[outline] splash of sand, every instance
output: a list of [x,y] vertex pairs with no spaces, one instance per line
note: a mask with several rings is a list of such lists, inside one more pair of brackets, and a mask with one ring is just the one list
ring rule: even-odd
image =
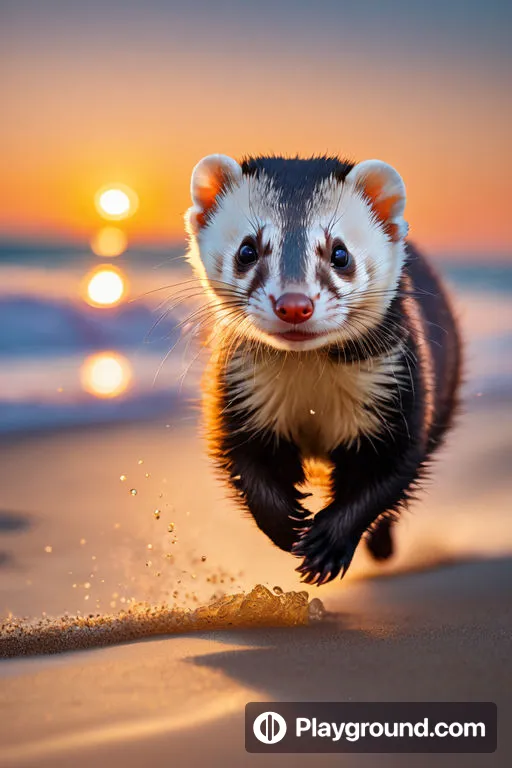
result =
[[284,593],[278,586],[272,592],[262,585],[257,585],[251,592],[224,596],[208,605],[192,610],[170,607],[166,605],[152,606],[146,603],[136,603],[127,610],[115,615],[66,616],[56,619],[43,619],[32,621],[11,617],[0,626],[0,658],[40,654],[50,654],[74,650],[81,650],[132,641],[145,637],[200,631],[262,626],[284,626],[305,625],[322,619],[325,613],[323,605],[317,597],[309,601],[307,591]]

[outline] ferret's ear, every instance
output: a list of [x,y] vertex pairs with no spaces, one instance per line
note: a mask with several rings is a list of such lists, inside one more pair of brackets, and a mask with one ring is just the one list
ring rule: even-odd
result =
[[226,155],[215,154],[204,157],[193,169],[191,180],[191,194],[193,206],[188,213],[188,225],[192,232],[197,232],[205,223],[207,215],[213,206],[219,193],[229,185],[238,183],[242,178],[242,169],[236,161]]
[[401,177],[393,167],[379,160],[367,160],[354,166],[345,179],[345,183],[350,183],[368,199],[375,214],[383,225],[386,232],[392,241],[399,241],[407,235],[408,225],[403,217],[406,200],[405,186]]

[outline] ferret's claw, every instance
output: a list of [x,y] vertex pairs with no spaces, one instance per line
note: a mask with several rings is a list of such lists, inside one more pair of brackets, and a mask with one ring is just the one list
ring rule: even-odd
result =
[[326,521],[319,519],[317,524],[313,523],[300,537],[292,549],[293,554],[304,559],[297,569],[305,583],[320,586],[333,580],[341,573],[342,579],[349,567],[360,537],[349,536],[338,542],[332,535],[332,530]]

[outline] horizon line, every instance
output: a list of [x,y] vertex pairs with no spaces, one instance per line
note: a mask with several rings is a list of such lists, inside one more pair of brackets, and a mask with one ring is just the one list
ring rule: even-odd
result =
[[[17,252],[21,254],[31,251],[33,255],[44,254],[52,251],[59,255],[66,251],[74,255],[89,253],[93,255],[88,241],[84,239],[58,237],[37,238],[33,237],[5,236],[0,235],[0,259],[10,253],[14,256]],[[419,248],[424,250],[435,260],[443,259],[457,261],[466,258],[472,263],[479,258],[489,259],[495,264],[512,264],[512,251],[494,250],[489,251],[461,249]],[[135,239],[129,244],[125,252],[116,258],[116,260],[127,254],[143,251],[149,254],[160,254],[166,251],[183,250],[184,256],[186,252],[186,239],[182,237],[155,240]],[[415,242],[413,237],[410,242]]]

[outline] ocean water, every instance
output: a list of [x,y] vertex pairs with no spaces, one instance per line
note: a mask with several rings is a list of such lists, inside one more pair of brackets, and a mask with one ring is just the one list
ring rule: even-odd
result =
[[[189,332],[200,316],[195,314],[187,325],[187,313],[193,313],[201,303],[198,288],[184,262],[182,250],[131,251],[111,261],[127,284],[126,300],[111,308],[90,306],[85,299],[88,276],[103,263],[88,250],[71,247],[0,245],[0,434],[138,419],[174,420],[187,412],[198,391],[198,381],[206,353]],[[466,399],[508,399],[512,394],[512,265],[492,263],[488,260],[467,264],[438,259],[436,263],[450,284],[466,342]]]

